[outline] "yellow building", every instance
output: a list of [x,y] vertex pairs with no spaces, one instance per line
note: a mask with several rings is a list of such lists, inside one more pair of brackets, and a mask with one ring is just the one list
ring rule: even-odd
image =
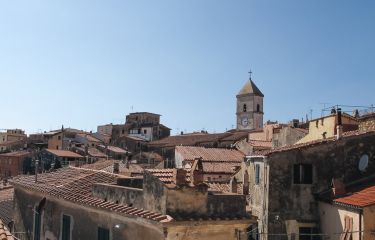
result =
[[[338,119],[338,114],[333,113],[331,115],[312,120],[309,123],[309,133],[295,144],[299,144],[313,141],[322,139],[334,137],[337,133]],[[341,115],[342,127],[343,132],[357,130],[359,122],[358,122],[357,118],[353,117],[348,114],[344,113]]]

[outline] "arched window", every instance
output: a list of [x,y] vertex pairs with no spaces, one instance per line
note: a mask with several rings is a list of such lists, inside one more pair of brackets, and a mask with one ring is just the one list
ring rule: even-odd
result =
[[260,106],[261,105],[257,104],[257,112],[260,112]]
[[243,112],[247,112],[247,105],[245,103],[243,106]]

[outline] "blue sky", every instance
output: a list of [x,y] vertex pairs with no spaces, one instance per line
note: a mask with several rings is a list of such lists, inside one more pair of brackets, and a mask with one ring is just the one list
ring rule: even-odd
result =
[[116,0],[12,1],[0,1],[0,83],[1,109],[0,128],[25,128],[28,133],[58,128],[62,125],[94,131],[99,124],[123,122],[126,114],[132,111],[147,111],[161,114],[163,123],[173,129],[173,133],[205,129],[212,132],[224,131],[235,125],[235,96],[247,79],[249,68],[253,70],[253,79],[265,95],[265,118],[285,122],[293,118],[302,118],[313,108],[313,116],[319,116],[322,103],[360,105],[375,104],[375,1],[370,0],[356,1],[335,0],[330,1],[272,0],[262,1],[183,0],[135,1]]

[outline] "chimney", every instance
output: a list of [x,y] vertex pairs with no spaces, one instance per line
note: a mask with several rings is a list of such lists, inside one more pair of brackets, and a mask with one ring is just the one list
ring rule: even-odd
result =
[[114,161],[113,166],[113,173],[115,174],[119,174],[119,162],[118,161]]
[[336,139],[340,139],[341,138],[343,133],[342,120],[342,115],[341,108],[337,108],[337,120],[336,135]]
[[353,113],[353,115],[355,118],[359,118],[359,110],[357,109],[355,109]]
[[186,172],[187,174],[186,170],[182,169],[174,169],[173,171],[173,175],[174,181],[176,185],[182,185],[186,184]]
[[346,194],[345,186],[341,179],[337,179],[333,178],[332,183],[332,188],[333,194],[335,198],[343,196]]
[[191,183],[192,185],[196,185],[200,184],[204,182],[203,171],[202,158],[196,158],[193,163],[190,174]]

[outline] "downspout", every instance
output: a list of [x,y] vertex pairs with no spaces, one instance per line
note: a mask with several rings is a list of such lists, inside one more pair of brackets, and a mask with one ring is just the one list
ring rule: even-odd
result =
[[264,175],[263,180],[263,220],[263,227],[262,225],[263,233],[263,239],[268,239],[268,202],[267,202],[269,197],[268,194],[268,177],[269,179],[267,168],[268,170],[268,160],[267,156],[264,156],[263,161],[264,165],[264,169],[263,171]]
[[359,235],[359,240],[362,240],[362,211],[364,210],[360,209],[359,214],[359,233],[358,231]]

